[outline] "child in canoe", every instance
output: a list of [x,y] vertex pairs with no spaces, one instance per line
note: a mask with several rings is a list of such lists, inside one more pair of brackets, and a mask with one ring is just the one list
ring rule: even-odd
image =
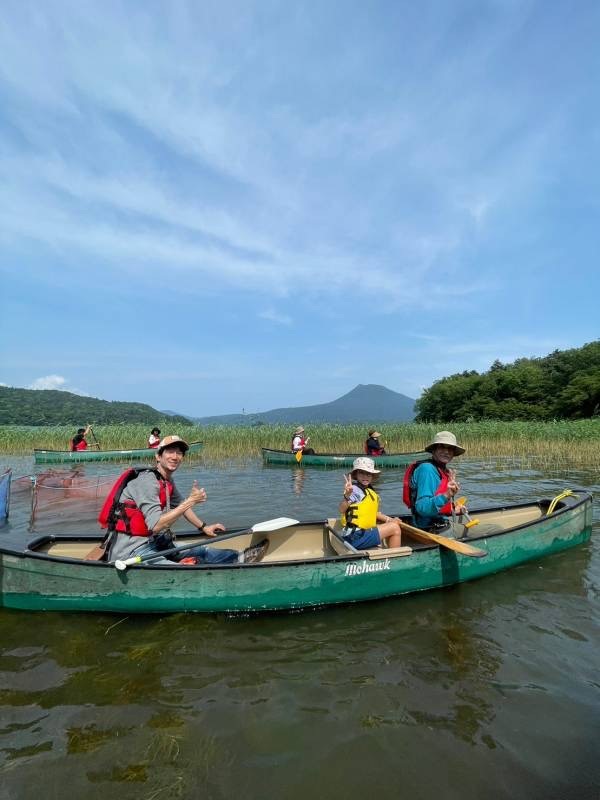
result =
[[360,457],[354,460],[352,472],[345,476],[344,496],[339,506],[344,539],[355,548],[360,550],[378,547],[384,540],[388,540],[388,547],[399,547],[401,543],[401,528],[399,520],[386,515],[379,511],[379,496],[370,485],[380,472],[375,466],[372,458]]

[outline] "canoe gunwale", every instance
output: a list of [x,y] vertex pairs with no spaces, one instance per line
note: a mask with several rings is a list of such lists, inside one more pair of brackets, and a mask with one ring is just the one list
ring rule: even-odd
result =
[[[45,448],[34,448],[33,453],[34,463],[38,464],[55,463],[75,463],[89,461],[113,460],[117,461],[130,459],[143,460],[146,456],[150,457],[156,452],[156,448],[125,448],[101,450],[92,447],[82,451],[57,450]],[[189,452],[197,454],[203,448],[203,441],[189,442]]]
[[[508,528],[475,536],[469,536],[466,541],[470,543],[512,534],[538,525],[546,519],[556,519],[593,500],[591,493],[583,489],[573,489],[574,495],[564,498],[550,516],[545,516],[544,509],[549,507],[551,500],[546,498],[501,506],[493,506],[472,510],[472,514],[480,514],[514,510],[539,506],[542,516]],[[98,561],[86,561],[81,558],[52,555],[35,549],[52,543],[89,541],[91,547],[103,538],[97,533],[87,533],[62,535],[52,534],[43,534],[29,541],[22,548],[12,547],[8,544],[0,543],[0,555],[40,560],[114,569],[114,563]],[[193,565],[141,563],[134,569],[169,570],[185,568],[206,571],[257,567],[264,568],[349,560],[369,558],[367,551],[348,552],[347,554],[326,554],[318,558],[304,558],[248,564],[197,564]],[[296,525],[288,527],[285,531],[292,531],[296,528],[311,527],[320,527],[325,531],[329,530],[328,520],[319,520],[301,521]],[[433,542],[429,544],[423,542],[413,549],[415,553],[439,549],[439,545]],[[186,539],[197,539],[197,534],[184,532],[178,535],[178,541],[184,544]],[[248,528],[241,528],[230,533],[248,534]],[[411,515],[403,514],[398,516],[405,521],[411,520]],[[211,544],[209,538],[197,544]],[[271,535],[278,533],[274,530]]]
[[[365,453],[339,453],[318,452],[309,455],[314,456],[341,459],[343,458],[352,459],[365,456]],[[373,456],[373,458],[378,459],[390,457],[394,457],[418,455],[425,454],[428,458],[430,455],[427,451],[419,450],[420,451],[387,452],[380,456]],[[261,450],[264,453],[273,453],[292,456],[290,457],[295,458],[295,453],[289,450],[262,447]]]

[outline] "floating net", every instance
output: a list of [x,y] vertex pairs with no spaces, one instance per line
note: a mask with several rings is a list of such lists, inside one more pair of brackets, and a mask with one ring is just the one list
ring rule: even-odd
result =
[[30,529],[35,530],[75,523],[94,523],[105,499],[117,477],[107,475],[87,478],[75,469],[51,469],[39,474],[30,482],[31,490],[31,508]]
[[9,467],[0,477],[0,526],[5,524],[9,514],[10,494],[12,471]]

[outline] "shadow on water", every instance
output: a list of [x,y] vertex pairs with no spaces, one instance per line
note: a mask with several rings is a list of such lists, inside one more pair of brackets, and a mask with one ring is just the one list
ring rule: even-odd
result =
[[[243,617],[187,615],[127,617],[79,614],[0,612],[0,798],[62,797],[103,798],[113,790],[122,798],[156,798],[361,797],[374,790],[382,798],[573,798],[597,800],[598,700],[599,555],[596,534],[589,544],[480,581],[413,596],[309,612]],[[222,516],[231,526],[282,514],[307,518],[330,514],[338,501],[344,473],[303,470],[301,492],[297,492],[298,470],[263,470],[256,463],[198,470],[210,496],[205,510],[211,519]],[[466,493],[480,505],[559,492],[565,485],[564,476],[510,468],[505,472],[466,463],[460,468]],[[385,475],[380,485],[384,506],[398,508],[401,474]],[[198,472],[194,467],[178,480],[184,490]],[[581,472],[577,484],[597,484],[597,477]]]

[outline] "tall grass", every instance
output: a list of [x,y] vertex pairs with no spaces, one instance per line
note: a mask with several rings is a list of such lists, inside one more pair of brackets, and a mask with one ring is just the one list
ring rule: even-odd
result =
[[[467,451],[467,457],[540,457],[549,461],[559,460],[591,465],[599,464],[600,430],[600,417],[585,420],[542,422],[494,422],[431,424],[400,423],[379,425],[388,452],[420,451],[442,429],[450,429]],[[177,433],[189,441],[203,440],[202,458],[210,459],[242,458],[259,455],[261,447],[289,450],[294,426],[277,424],[252,427],[212,426],[208,427],[191,426],[187,427],[175,426],[173,430],[163,430],[163,434]],[[31,454],[34,448],[65,450],[74,431],[72,427],[44,427],[0,426],[0,453]],[[305,427],[315,452],[360,453],[367,433],[366,426],[359,424],[316,424]],[[127,425],[100,426],[94,430],[102,449],[145,447],[149,430],[147,425]],[[94,442],[90,435],[88,442]]]

